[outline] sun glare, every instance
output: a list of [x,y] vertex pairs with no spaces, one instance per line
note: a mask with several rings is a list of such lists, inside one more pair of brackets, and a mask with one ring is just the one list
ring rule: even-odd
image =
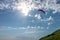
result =
[[21,10],[21,11],[25,17],[26,16],[27,16],[29,11],[31,10],[30,5],[26,4],[28,3],[22,2],[21,1],[20,5],[17,6],[17,9],[20,10]]

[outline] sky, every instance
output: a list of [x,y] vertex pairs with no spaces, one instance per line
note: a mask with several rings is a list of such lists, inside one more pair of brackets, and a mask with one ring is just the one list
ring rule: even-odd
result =
[[[0,40],[38,40],[42,37],[52,33],[57,30],[60,29],[60,0],[0,0]],[[41,9],[45,11],[45,15],[43,12],[37,10]]]

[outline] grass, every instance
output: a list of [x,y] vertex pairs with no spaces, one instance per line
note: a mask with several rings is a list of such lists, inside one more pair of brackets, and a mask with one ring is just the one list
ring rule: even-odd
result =
[[38,40],[60,40],[60,29],[56,31],[51,34],[41,38],[41,39]]

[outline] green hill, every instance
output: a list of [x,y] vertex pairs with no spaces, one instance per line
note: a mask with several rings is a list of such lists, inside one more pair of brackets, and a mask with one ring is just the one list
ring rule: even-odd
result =
[[51,34],[41,38],[41,39],[38,40],[60,40],[60,29],[56,31]]

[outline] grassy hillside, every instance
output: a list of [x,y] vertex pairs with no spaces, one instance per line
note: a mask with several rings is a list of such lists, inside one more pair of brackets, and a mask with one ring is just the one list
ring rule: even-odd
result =
[[41,38],[41,39],[38,40],[60,40],[60,29],[56,31],[51,34]]

